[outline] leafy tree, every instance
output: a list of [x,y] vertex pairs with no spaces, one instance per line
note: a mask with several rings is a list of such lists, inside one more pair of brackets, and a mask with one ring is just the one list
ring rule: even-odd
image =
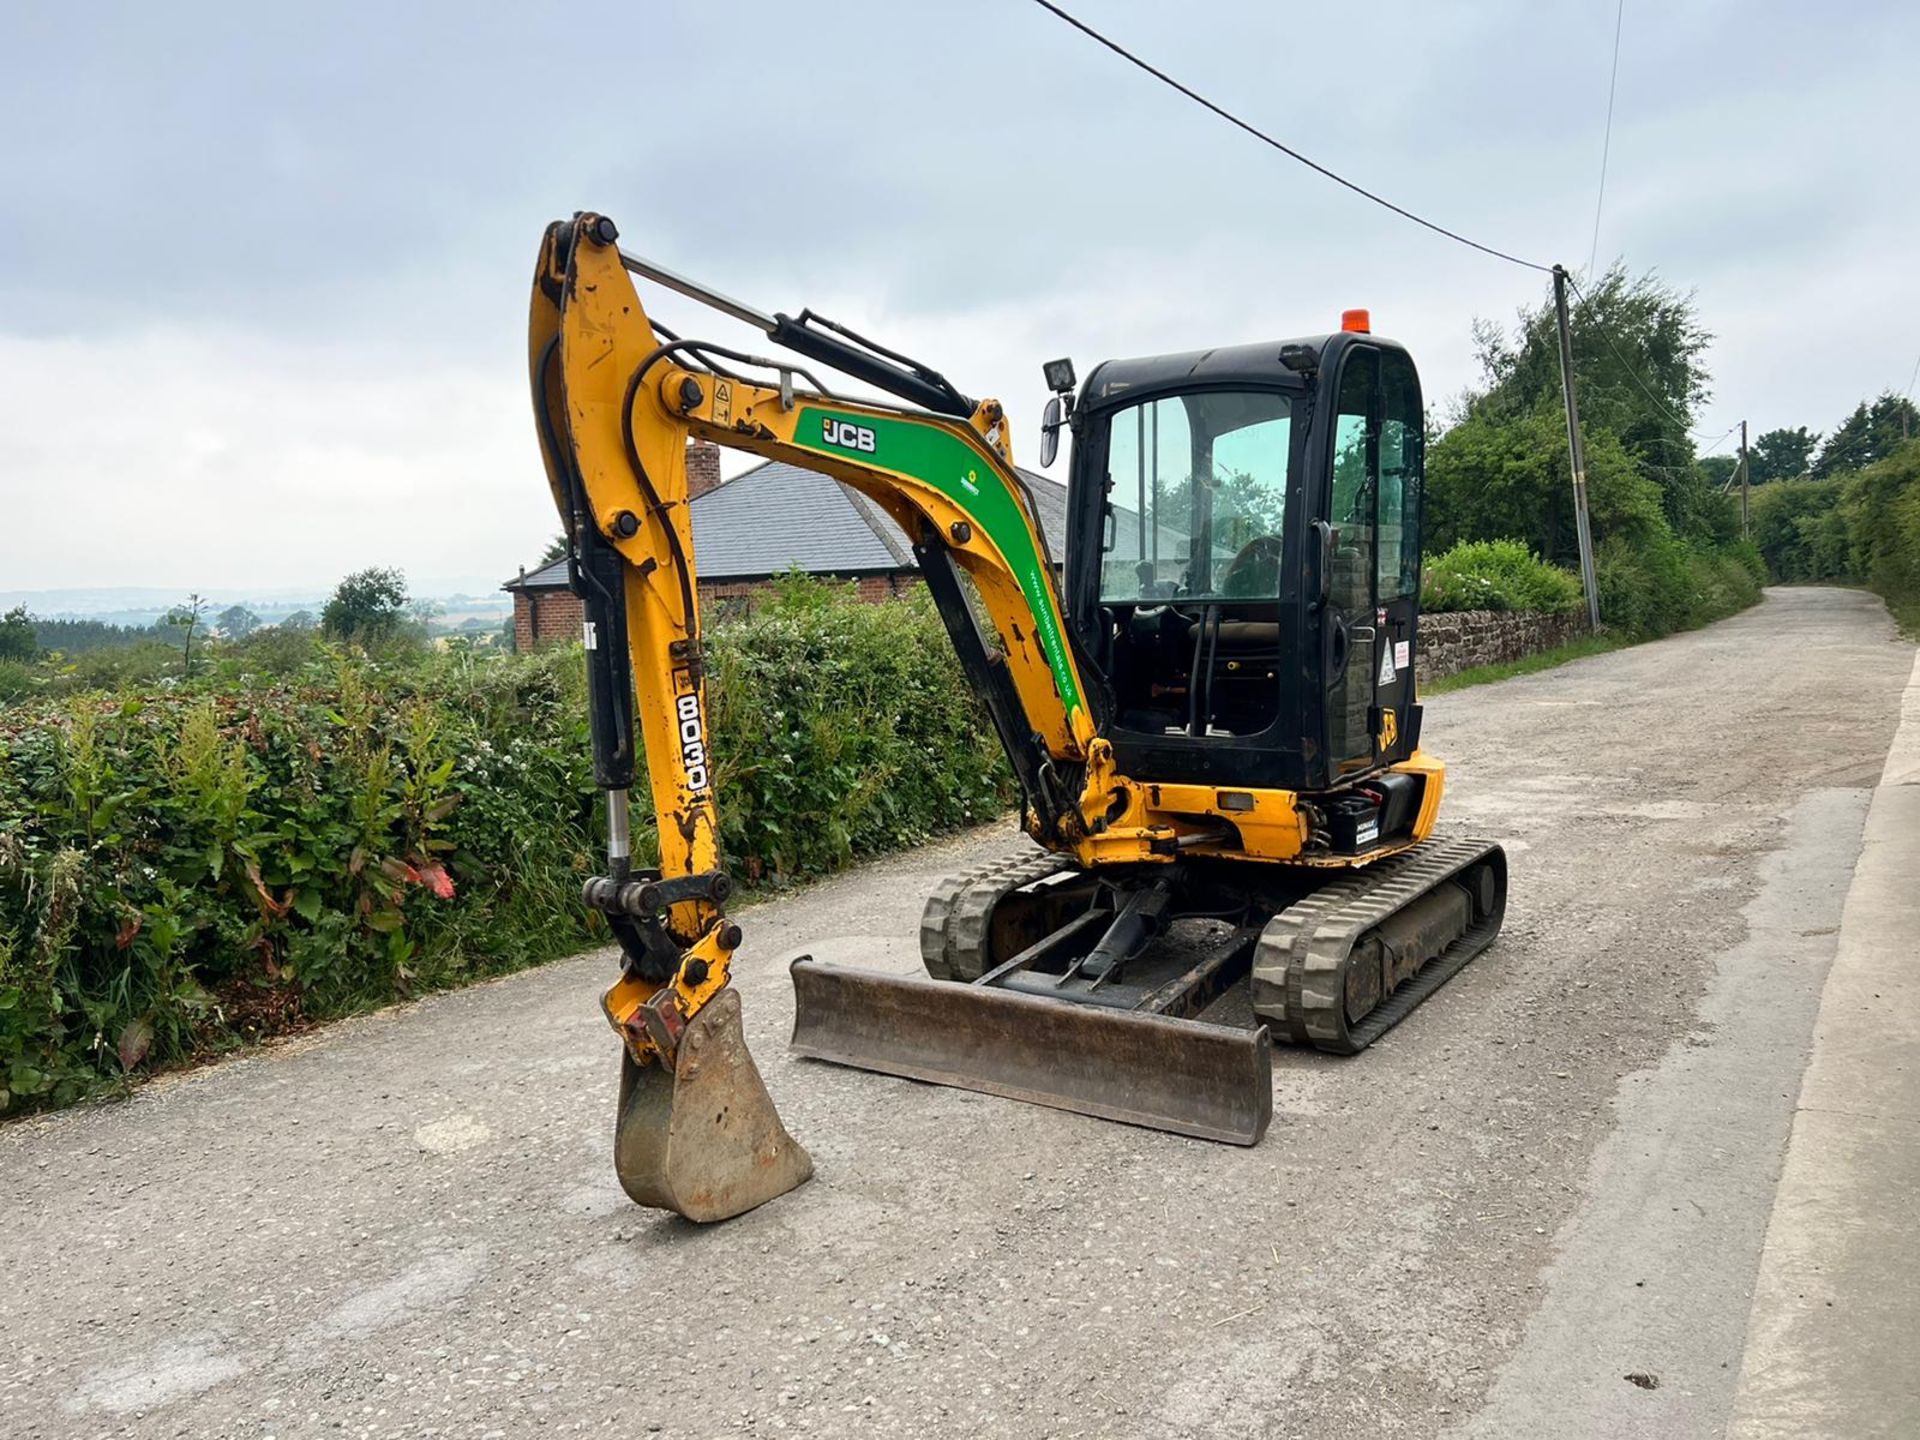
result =
[[570,550],[565,534],[558,534],[549,541],[538,562],[540,566],[548,565],[566,556]]
[[1910,616],[1920,597],[1920,442],[1895,447],[1892,454],[1842,481],[1841,502],[1849,534],[1851,570]]
[[1875,403],[1870,412],[1875,440],[1881,449],[1882,458],[1889,458],[1909,440],[1920,435],[1920,413],[1907,397],[1885,392]]
[[35,626],[24,605],[17,605],[0,618],[0,660],[30,661],[39,657],[41,650]]
[[1718,492],[1737,478],[1738,462],[1737,457],[1724,455],[1703,456],[1696,462],[1708,485]]
[[1765,558],[1772,576],[1783,581],[1823,581],[1853,578],[1846,513],[1841,504],[1841,482],[1785,479],[1774,481],[1753,495],[1753,540]]
[[[1709,395],[1702,357],[1711,337],[1697,318],[1692,297],[1616,265],[1591,285],[1571,313],[1573,363],[1580,404],[1599,609],[1604,623],[1628,635],[1653,636],[1720,618],[1756,600],[1764,567],[1758,552],[1740,542],[1737,503],[1724,493],[1729,460],[1697,457],[1691,434],[1695,412]],[[1548,562],[1572,568],[1578,559],[1563,406],[1557,322],[1550,299],[1521,313],[1515,332],[1481,321],[1473,332],[1485,379],[1455,407],[1456,423],[1428,447],[1425,549],[1430,556],[1463,542],[1521,541]]]
[[[1704,538],[1724,529],[1718,501],[1706,477],[1694,467],[1694,446],[1689,434],[1695,408],[1707,399],[1709,376],[1701,360],[1712,336],[1698,320],[1692,297],[1666,286],[1651,273],[1634,277],[1618,263],[1588,287],[1570,314],[1575,374],[1583,427],[1589,450],[1593,432],[1610,432],[1633,462],[1656,484],[1667,516],[1677,534]],[[1550,296],[1537,307],[1522,310],[1515,333],[1482,321],[1474,326],[1475,349],[1485,375],[1484,388],[1467,396],[1464,412],[1512,422],[1547,410],[1558,414],[1563,403],[1556,320]]]
[[301,631],[312,630],[315,626],[315,619],[311,612],[303,608],[289,613],[278,622],[279,628],[291,631]]
[[1811,474],[1816,478],[1825,478],[1840,470],[1857,468],[1870,449],[1871,419],[1867,404],[1863,401],[1832,433],[1820,450],[1811,467]]
[[178,633],[183,651],[183,669],[188,675],[192,673],[192,642],[196,631],[204,628],[204,621],[210,603],[196,593],[191,593],[186,601],[172,608],[161,620],[161,625]]
[[402,573],[394,568],[371,567],[346,576],[339,584],[321,613],[321,626],[329,636],[369,643],[389,637],[398,629],[406,614],[409,599]]
[[48,650],[57,650],[68,656],[99,650],[129,646],[159,638],[162,626],[123,626],[95,619],[36,619],[33,624],[40,648]]
[[[1569,314],[1582,422],[1613,431],[1636,459],[1663,465],[1691,455],[1686,436],[1694,408],[1707,398],[1709,375],[1701,360],[1712,336],[1699,322],[1692,297],[1669,288],[1651,273],[1633,278],[1617,263],[1574,303]],[[1486,376],[1486,389],[1469,404],[1490,406],[1510,416],[1561,400],[1558,333],[1550,296],[1537,307],[1521,310],[1516,333],[1482,322],[1474,326],[1475,349]]]
[[1815,479],[1867,467],[1893,455],[1910,438],[1920,434],[1920,414],[1907,398],[1886,392],[1870,406],[1863,400],[1822,446],[1810,469]]
[[260,626],[259,616],[244,606],[236,604],[222,611],[216,618],[216,625],[221,635],[230,639],[242,639]]
[[1808,473],[1814,452],[1822,437],[1803,426],[1795,429],[1778,428],[1760,435],[1750,449],[1750,480],[1756,484],[1799,478]]
[[[1550,562],[1577,567],[1578,553],[1564,420],[1559,412],[1546,407],[1510,421],[1479,408],[1428,448],[1424,549],[1435,555],[1463,542],[1517,539]],[[1615,535],[1628,545],[1642,545],[1667,530],[1659,486],[1642,474],[1618,438],[1608,430],[1584,427],[1590,523],[1596,543]]]

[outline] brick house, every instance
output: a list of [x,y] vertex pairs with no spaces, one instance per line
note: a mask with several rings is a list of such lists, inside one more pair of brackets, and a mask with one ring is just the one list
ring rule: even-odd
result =
[[[687,470],[701,606],[709,614],[739,603],[793,568],[820,577],[855,581],[862,599],[876,602],[897,594],[918,577],[908,538],[876,504],[831,477],[780,461],[764,461],[727,482],[719,479],[719,446],[697,441],[689,447]],[[514,643],[519,650],[579,636],[583,617],[580,602],[567,588],[566,562],[561,560],[520,575],[502,587],[514,597]],[[1066,487],[1042,475],[1022,470],[1056,565],[1066,553]]]

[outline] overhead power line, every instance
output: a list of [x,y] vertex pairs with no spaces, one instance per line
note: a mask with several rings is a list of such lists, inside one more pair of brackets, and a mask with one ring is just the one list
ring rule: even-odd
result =
[[[1034,0],[1035,4],[1095,42],[1223,120],[1342,187],[1426,229],[1495,258],[1545,274],[1555,274],[1561,267],[1535,262],[1465,236],[1397,204],[1330,169],[1245,120],[1126,48],[1051,0]],[[1682,417],[1677,416],[1653,391],[1603,328],[1599,335],[1632,380],[1662,414],[1689,435],[1699,436]],[[1616,79],[1623,2],[1616,16],[1614,70]],[[1614,81],[1610,80],[1608,143],[1609,147]],[[1583,301],[1589,299],[1570,275],[1568,280]],[[1603,150],[1602,189],[1603,197],[1606,157]],[[1599,217],[1597,206],[1595,228],[1596,249]]]
[[1231,112],[1114,41],[1050,0],[1033,0],[1039,6],[1125,60],[1246,133],[1358,195],[1429,230],[1495,258],[1543,273],[1552,273],[1552,266],[1530,261],[1475,240],[1414,213],[1326,167]]
[[1703,459],[1714,454],[1739,426],[1739,422],[1735,422],[1720,436],[1710,443],[1706,449],[1699,451],[1696,458]]
[[1610,151],[1610,141],[1614,110],[1621,36],[1624,11],[1624,0],[1617,0],[1616,23],[1603,144],[1603,150],[1588,271],[1590,276],[1597,261],[1597,252]]

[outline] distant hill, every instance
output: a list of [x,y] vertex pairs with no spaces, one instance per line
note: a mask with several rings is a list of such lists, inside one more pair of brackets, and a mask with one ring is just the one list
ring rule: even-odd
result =
[[[0,591],[0,613],[22,604],[31,615],[42,620],[87,620],[143,629],[152,625],[171,608],[185,601],[192,587],[104,586]],[[299,586],[256,588],[215,587],[198,590],[213,615],[233,604],[243,605],[268,625],[300,609],[318,614],[332,587]],[[410,588],[415,599],[432,602],[454,617],[506,615],[512,603],[494,581],[480,576],[439,577]]]
[[[173,588],[116,586],[0,591],[0,612],[22,604],[34,616],[47,619],[93,619],[116,625],[148,626],[174,606],[186,600],[190,588]],[[265,590],[209,589],[198,592],[217,610],[238,602],[266,618],[269,612],[289,613],[297,609],[317,609],[325,600],[327,591],[304,587],[285,587]]]

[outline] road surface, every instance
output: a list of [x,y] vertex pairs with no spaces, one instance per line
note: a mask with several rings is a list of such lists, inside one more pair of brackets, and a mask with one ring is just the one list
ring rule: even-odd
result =
[[1870,595],[1798,588],[1711,629],[1432,701],[1425,739],[1453,768],[1444,825],[1504,838],[1512,860],[1512,907],[1500,942],[1363,1058],[1279,1053],[1274,1127],[1258,1149],[1235,1149],[787,1058],[785,957],[828,936],[859,936],[831,953],[912,969],[918,908],[936,876],[1020,843],[1008,825],[931,846],[747,911],[739,975],[752,1042],[789,1125],[816,1156],[814,1183],[729,1225],[706,1230],[626,1204],[610,1170],[615,1061],[594,1001],[609,962],[588,956],[339,1026],[100,1105],[0,1128],[0,1322],[11,1352],[0,1374],[0,1433],[9,1436],[674,1436],[1720,1436],[1733,1409],[1761,1252],[1841,908],[1914,657]]

